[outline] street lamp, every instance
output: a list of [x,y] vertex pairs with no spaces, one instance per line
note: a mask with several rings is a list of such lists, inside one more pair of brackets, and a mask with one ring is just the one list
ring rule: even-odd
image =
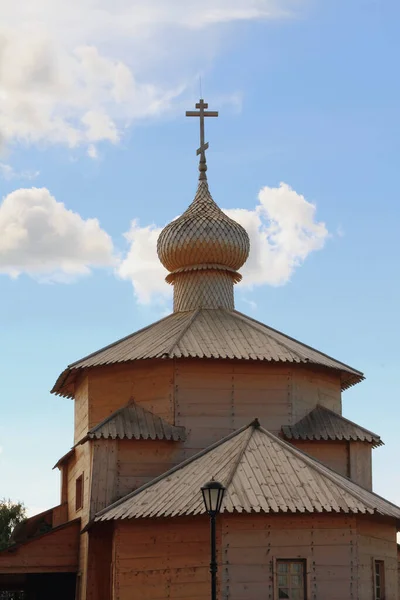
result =
[[211,560],[210,564],[211,582],[211,600],[217,600],[217,581],[216,540],[216,516],[220,511],[225,491],[225,487],[220,483],[216,481],[210,481],[201,488],[203,499],[206,511],[210,517],[211,533]]

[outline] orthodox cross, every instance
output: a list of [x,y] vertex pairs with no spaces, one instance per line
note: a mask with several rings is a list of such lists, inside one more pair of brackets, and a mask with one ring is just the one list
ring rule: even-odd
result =
[[200,162],[199,169],[201,173],[200,178],[205,179],[206,164],[205,153],[209,146],[208,142],[205,144],[204,135],[204,117],[218,117],[218,111],[207,111],[208,103],[205,103],[203,99],[200,99],[199,103],[196,103],[195,108],[196,106],[197,111],[186,111],[186,117],[200,117],[200,146],[197,150],[197,155],[200,155]]

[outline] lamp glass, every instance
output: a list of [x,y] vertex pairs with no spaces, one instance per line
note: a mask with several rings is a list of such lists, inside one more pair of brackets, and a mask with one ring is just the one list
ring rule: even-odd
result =
[[220,483],[215,481],[211,481],[206,484],[201,488],[203,497],[204,504],[207,512],[210,515],[215,515],[219,513],[221,508],[222,503],[225,491],[224,486]]

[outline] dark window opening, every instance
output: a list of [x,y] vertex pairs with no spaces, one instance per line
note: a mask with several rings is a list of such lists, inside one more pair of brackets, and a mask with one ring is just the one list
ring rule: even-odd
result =
[[293,600],[306,600],[306,561],[303,559],[277,559],[277,580],[278,598],[280,599]]
[[385,600],[385,588],[384,565],[384,561],[380,560],[374,560],[374,592],[375,590],[374,600]]
[[83,474],[76,479],[76,485],[75,506],[76,510],[82,509],[83,505]]

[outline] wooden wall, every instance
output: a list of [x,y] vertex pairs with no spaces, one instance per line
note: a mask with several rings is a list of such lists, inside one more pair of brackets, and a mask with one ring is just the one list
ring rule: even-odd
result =
[[[358,518],[339,515],[235,515],[222,515],[218,520],[219,576],[219,599],[224,600],[277,600],[276,579],[273,566],[278,558],[301,558],[307,560],[307,572],[308,600],[373,600],[373,557],[385,560],[386,572],[386,600],[397,600],[397,553],[394,524],[373,522],[362,516]],[[115,526],[113,558],[114,600],[170,600],[174,599],[203,600],[209,597],[209,535],[208,518],[187,518],[168,519],[117,521]]]
[[370,592],[373,580],[372,569],[374,560],[384,560],[385,564],[385,600],[398,600],[399,596],[398,581],[398,565],[397,554],[396,531],[394,524],[387,521],[367,518],[359,519],[357,528],[358,546],[359,578],[359,597],[368,600],[374,600]]
[[100,527],[95,527],[91,529],[89,537],[88,569],[87,574],[87,600],[110,600],[111,596],[111,583],[112,561],[113,539],[113,523],[102,523]]
[[89,384],[88,376],[84,375],[77,379],[75,386],[74,415],[74,444],[75,444],[85,437],[89,428],[89,408],[88,404]]
[[302,451],[317,459],[343,476],[349,477],[350,471],[349,442],[343,441],[313,441],[291,440],[290,443]]
[[92,518],[96,513],[116,500],[145,484],[150,480],[167,471],[178,462],[180,453],[180,444],[171,441],[151,440],[111,440],[100,439],[92,443],[93,459],[93,474],[90,505],[90,517]]
[[175,442],[155,440],[120,440],[118,443],[118,467],[117,496],[121,497],[165,472],[178,463],[180,451],[180,444]]
[[312,410],[318,403],[340,414],[342,413],[341,396],[341,387],[340,374],[335,372],[324,370],[319,367],[315,366],[304,367],[296,365],[293,369],[292,382],[292,411],[293,423],[297,422]]
[[[167,599],[204,600],[210,598],[209,559],[209,530],[208,517],[195,520],[188,518],[169,520],[160,519],[153,521],[144,520],[122,521],[116,523],[114,538],[114,571],[113,575],[114,585],[113,600],[162,600]],[[222,540],[218,535],[218,547]]]
[[5,551],[0,552],[0,573],[39,573],[62,572],[75,572],[78,568],[78,551],[80,532],[79,522],[64,525],[45,534],[31,539],[15,549],[11,552]]
[[358,442],[354,441],[349,444],[350,452],[350,475],[351,479],[368,489],[372,490],[372,448],[370,443],[364,442]]
[[265,428],[277,434],[283,425],[293,424],[314,408],[319,402],[341,413],[341,398],[340,377],[317,369],[313,371],[297,366],[289,366],[247,361],[227,361],[177,360],[175,364],[175,423],[186,427],[189,435],[185,447],[187,456],[209,445],[233,431],[247,424],[257,417]]
[[[76,447],[74,455],[68,463],[68,516],[70,520],[76,518],[80,519],[82,529],[86,525],[89,519],[90,509],[91,466],[91,448],[88,441],[83,444]],[[79,535],[79,557],[78,586],[80,586],[80,600],[85,600],[86,588],[87,556],[88,533]],[[83,473],[83,507],[77,511],[75,502],[76,480]]]
[[139,404],[170,422],[174,420],[173,397],[173,361],[152,360],[99,367],[89,371],[89,428],[93,427],[115,411],[123,406],[132,398]]

